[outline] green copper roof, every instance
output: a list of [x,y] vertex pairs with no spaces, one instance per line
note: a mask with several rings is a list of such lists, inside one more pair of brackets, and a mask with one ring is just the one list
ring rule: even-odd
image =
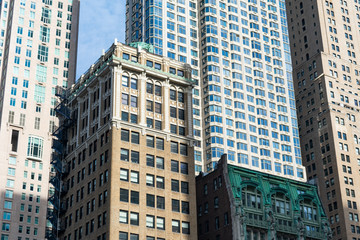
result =
[[269,205],[271,202],[271,196],[276,192],[282,192],[288,196],[291,201],[292,206],[295,211],[300,211],[300,206],[299,204],[302,199],[306,198],[310,199],[318,206],[321,217],[326,217],[319,198],[317,192],[317,188],[316,186],[282,177],[272,175],[232,165],[227,165],[228,169],[230,183],[232,188],[233,195],[236,200],[241,201],[241,189],[247,185],[255,186],[262,194],[264,205]]
[[154,53],[154,49],[153,45],[147,43],[141,42],[132,42],[134,43],[130,43],[129,46],[141,49],[145,49],[146,50],[150,53]]

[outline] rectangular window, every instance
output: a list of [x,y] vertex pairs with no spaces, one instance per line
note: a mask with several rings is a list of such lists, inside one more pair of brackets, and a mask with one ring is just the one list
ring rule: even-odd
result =
[[40,26],[40,33],[39,35],[40,41],[47,43],[49,43],[50,35],[50,28],[44,26]]
[[158,176],[156,178],[156,187],[162,189],[166,188],[165,187],[165,182],[164,177]]
[[138,105],[137,101],[137,97],[136,96],[132,96],[131,94],[131,102],[130,106],[133,107],[137,107],[137,103]]
[[40,129],[40,118],[39,117],[35,117],[35,119],[34,128],[38,130]]
[[146,138],[146,143],[147,147],[155,148],[154,147],[154,137],[152,136],[147,135]]
[[172,232],[179,233],[180,233],[180,221],[176,220],[172,220]]
[[146,176],[146,185],[149,186],[154,187],[154,175],[148,174]]
[[129,190],[127,189],[120,189],[120,201],[124,202],[128,202],[129,200]]
[[124,181],[128,181],[129,180],[129,176],[127,175],[129,175],[129,171],[126,169],[120,169],[120,180]]
[[138,185],[139,181],[139,172],[137,171],[131,171],[130,176],[130,181],[133,183],[137,183]]
[[157,196],[156,199],[156,204],[158,209],[165,209],[165,198],[160,196]]
[[172,153],[176,153],[177,155],[178,151],[178,143],[176,142],[171,141],[171,151]]
[[[40,82],[46,82],[47,72],[47,68],[48,67],[44,66],[38,64],[36,70],[36,80]],[[26,87],[28,87],[28,81],[26,84]],[[25,79],[24,81],[24,88],[25,86]]]
[[157,224],[156,222],[157,226],[157,229],[164,230],[165,230],[165,218],[161,217],[157,217]]
[[153,112],[153,101],[147,100],[146,103],[146,110],[152,112]]
[[185,144],[180,144],[180,154],[186,156],[188,155],[187,145]]
[[180,212],[180,201],[175,199],[172,199],[172,211],[176,212]]
[[183,220],[182,225],[182,233],[185,234],[190,234],[190,226],[189,222],[184,222]]
[[164,150],[164,139],[160,138],[156,138],[156,148],[160,150]]
[[171,171],[174,172],[179,172],[179,162],[175,160],[171,160]]
[[155,217],[152,215],[146,215],[146,227],[150,228],[154,228],[155,222]]
[[31,136],[29,136],[28,141],[28,143],[27,156],[36,158],[40,159],[42,158],[43,148],[43,139],[39,137]]
[[129,105],[129,95],[124,93],[122,93],[122,104],[125,105]]
[[146,162],[147,164],[145,165],[152,167],[154,167],[154,156],[152,155],[147,154],[146,157]]
[[51,22],[51,9],[43,7],[42,10],[42,12],[41,21],[47,24],[50,24]]
[[126,232],[119,232],[119,240],[128,240],[128,233]]
[[187,194],[189,193],[189,183],[187,182],[181,181],[181,192]]
[[122,210],[120,210],[119,218],[119,222],[122,223],[127,224],[128,222],[128,211]]
[[47,62],[48,60],[48,47],[41,45],[39,45],[38,52],[38,58],[37,56],[38,60],[39,60],[43,62]]
[[161,114],[162,112],[162,104],[160,103],[155,102],[155,113]]
[[155,124],[155,129],[160,130],[162,130],[162,122],[158,120],[153,121],[155,122],[154,126]]
[[186,163],[181,162],[181,173],[184,174],[188,174],[188,164]]
[[9,123],[14,123],[14,119],[15,113],[14,111],[9,111],[9,115],[8,120]]
[[155,207],[155,196],[151,194],[146,194],[146,206],[151,207]]
[[177,112],[175,107],[170,107],[170,117],[175,118],[177,117]]
[[156,157],[156,168],[160,169],[164,169],[164,158],[160,157]]
[[139,213],[134,212],[130,212],[130,224],[133,225],[138,226],[139,224]]
[[139,152],[135,151],[131,151],[131,162],[134,163],[139,164]]
[[124,141],[129,142],[130,138],[129,140],[129,130],[123,129],[121,129],[121,140]]
[[131,132],[131,143],[138,144],[139,144],[139,136],[140,136],[138,132]]
[[182,213],[189,214],[190,210],[189,209],[189,202],[185,201],[181,201],[181,207]]
[[128,149],[124,149],[122,148],[120,152],[120,159],[123,161],[129,161],[129,151]]
[[172,179],[171,182],[171,190],[175,192],[179,192],[179,181],[177,180]]
[[45,86],[41,86],[36,84],[35,87],[34,96],[34,100],[38,103],[44,103],[45,101]]
[[139,204],[139,192],[135,191],[131,191],[131,194],[130,199],[131,203],[135,204]]

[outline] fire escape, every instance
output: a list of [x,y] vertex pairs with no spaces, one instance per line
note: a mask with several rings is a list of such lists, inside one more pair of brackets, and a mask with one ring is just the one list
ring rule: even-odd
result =
[[69,173],[70,166],[64,161],[67,154],[67,141],[68,129],[73,123],[70,110],[67,106],[68,102],[66,90],[58,86],[56,89],[56,96],[60,98],[60,103],[56,106],[55,111],[59,121],[59,126],[53,133],[52,151],[51,163],[55,171],[50,173],[50,182],[53,186],[53,190],[49,190],[49,203],[47,213],[48,224],[46,230],[46,238],[49,240],[57,240],[61,232],[65,230],[64,225],[61,223],[60,218],[66,211],[65,206],[61,203],[60,199],[68,190],[66,184],[62,181]]

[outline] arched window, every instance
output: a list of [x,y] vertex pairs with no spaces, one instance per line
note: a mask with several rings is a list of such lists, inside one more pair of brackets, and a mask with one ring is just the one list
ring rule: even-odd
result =
[[130,82],[129,84],[129,78],[130,80],[129,74],[123,74],[122,77],[122,86],[125,87],[129,87]]
[[155,85],[155,90],[154,88],[155,92],[155,95],[158,96],[162,96],[162,87],[160,83],[158,82],[156,82]]
[[356,133],[354,136],[354,141],[357,145],[358,143],[358,139]]
[[317,210],[317,206],[309,199],[305,199],[300,202],[301,214],[302,219],[306,220],[307,221],[317,221],[318,219]]
[[175,87],[171,86],[170,89],[170,100],[176,101],[177,99],[177,91]]
[[138,89],[138,80],[136,76],[135,75],[131,77],[130,84],[130,88],[136,90]]
[[243,205],[250,208],[261,209],[262,209],[261,193],[253,186],[247,185],[249,186],[245,186],[242,190],[242,197]]
[[146,92],[149,94],[153,94],[154,92],[154,85],[152,81],[147,81],[146,86]]
[[290,215],[290,199],[286,197],[286,195],[282,193],[278,192],[272,195],[272,204],[273,212],[276,214],[280,214],[288,216]]
[[183,89],[179,89],[177,98],[178,102],[184,103],[185,101],[185,97]]

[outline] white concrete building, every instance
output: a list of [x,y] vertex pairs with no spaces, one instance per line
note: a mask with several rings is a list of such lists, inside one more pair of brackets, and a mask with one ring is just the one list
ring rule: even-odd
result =
[[46,216],[48,204],[50,162],[52,138],[51,134],[56,127],[57,123],[55,112],[57,101],[55,94],[57,86],[65,87],[73,85],[75,77],[79,8],[79,0],[20,0],[8,1],[1,1],[0,26],[1,77],[0,94],[0,138],[2,142],[0,149],[0,192],[1,240],[14,239],[22,240],[33,239],[45,239]]

